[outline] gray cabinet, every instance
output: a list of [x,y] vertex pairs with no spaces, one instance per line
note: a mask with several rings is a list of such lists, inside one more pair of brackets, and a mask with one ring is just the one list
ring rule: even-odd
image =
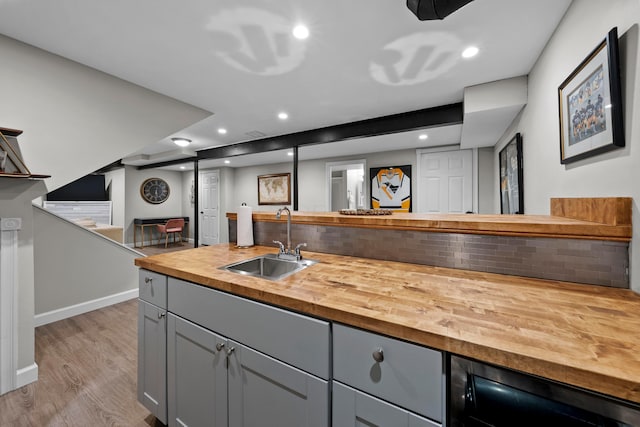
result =
[[227,365],[225,349],[226,339],[203,328],[169,313],[167,321],[167,344],[168,350],[167,364],[168,380],[168,410],[169,426],[190,426],[227,427]]
[[402,427],[437,427],[439,424],[384,401],[334,381],[333,386],[333,426],[337,427],[348,426]]
[[[395,339],[339,324],[333,324],[333,374],[334,380],[421,416],[440,423],[444,418],[444,369],[443,356],[441,352]],[[361,395],[355,402],[366,402],[370,408],[375,400],[365,399],[366,395]],[[376,416],[380,416],[385,407],[376,403]],[[372,423],[379,426],[394,425],[385,423]],[[343,425],[338,423],[334,420],[334,425]],[[334,409],[336,408],[334,395]]]
[[137,393],[138,401],[144,405],[155,417],[163,423],[167,421],[166,359],[167,355],[166,340],[167,333],[166,326],[167,288],[167,280],[166,276],[146,270],[140,269],[139,274],[138,344],[138,376]]
[[[153,352],[151,345],[142,349],[139,358],[139,372],[151,374],[149,367],[163,364],[165,371],[156,370],[158,378],[166,372],[166,392],[168,407],[165,418],[157,417],[171,426],[190,427],[242,427],[265,426],[292,427],[330,427],[330,323],[173,278],[165,278],[165,293],[155,284],[162,283],[162,277],[153,277],[145,281],[141,273],[141,295],[167,307],[166,331],[163,327],[164,310],[141,300],[140,316],[149,307],[155,307],[156,311],[149,314],[149,322],[154,322],[165,335],[166,357],[164,365],[159,354],[157,360],[147,361],[142,352]],[[152,329],[144,323],[139,330],[141,334],[149,333]]]
[[174,278],[170,277],[168,281],[168,310],[177,315],[284,362],[324,379],[330,379],[330,327],[328,322],[282,309]]
[[269,426],[288,427],[329,427],[329,391],[328,382],[236,342],[230,342],[229,371],[229,427]]

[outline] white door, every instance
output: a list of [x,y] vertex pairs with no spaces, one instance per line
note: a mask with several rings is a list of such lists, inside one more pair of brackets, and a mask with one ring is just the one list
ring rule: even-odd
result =
[[472,150],[454,150],[456,151],[428,152],[419,153],[418,158],[419,181],[418,196],[419,207],[418,212],[423,213],[464,213],[473,211],[473,159]]
[[219,200],[218,192],[219,188],[219,171],[207,171],[200,173],[199,186],[200,190],[199,193],[200,221],[199,227],[200,233],[200,244],[207,245],[211,245],[219,243],[219,214],[218,210]]

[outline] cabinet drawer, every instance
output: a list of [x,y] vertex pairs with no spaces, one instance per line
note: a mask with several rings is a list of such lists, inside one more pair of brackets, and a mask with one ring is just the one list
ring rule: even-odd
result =
[[333,426],[342,426],[367,425],[385,427],[439,427],[441,424],[419,416],[408,411],[339,383],[333,381]]
[[213,331],[324,379],[329,379],[330,352],[330,328],[328,322],[291,312],[205,287],[170,277],[168,281],[168,291],[169,311]]
[[167,276],[157,273],[142,269],[139,269],[139,298],[162,308],[167,308]]
[[[333,366],[335,379],[363,391],[393,403],[434,420],[441,422],[443,417],[443,357],[441,352],[383,336],[338,324],[333,325]],[[376,356],[382,356],[382,361],[374,360],[374,352],[379,352]]]

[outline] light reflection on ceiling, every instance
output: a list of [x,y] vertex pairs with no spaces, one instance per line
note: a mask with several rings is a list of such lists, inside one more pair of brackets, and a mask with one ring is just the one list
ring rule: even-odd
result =
[[462,44],[460,40],[454,35],[442,32],[420,32],[399,38],[385,45],[379,54],[370,64],[369,68],[371,77],[378,82],[387,85],[398,86],[419,84],[436,78],[442,75],[454,67],[458,61]]
[[228,65],[238,70],[258,75],[269,76],[285,74],[293,70],[303,62],[307,46],[305,42],[295,39],[291,32],[293,24],[283,17],[272,12],[256,8],[240,7],[221,11],[210,19],[206,27],[213,42],[213,53]]

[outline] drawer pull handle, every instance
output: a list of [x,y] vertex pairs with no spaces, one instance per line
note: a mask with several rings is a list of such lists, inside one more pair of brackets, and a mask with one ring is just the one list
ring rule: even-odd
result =
[[384,356],[383,349],[381,348],[379,348],[373,352],[372,355],[373,359],[378,363],[383,362],[384,360]]
[[152,282],[152,278],[148,277],[145,277],[144,282],[146,283],[150,283]]
[[216,350],[220,352],[225,346],[225,344],[223,343],[217,343],[216,346]]

